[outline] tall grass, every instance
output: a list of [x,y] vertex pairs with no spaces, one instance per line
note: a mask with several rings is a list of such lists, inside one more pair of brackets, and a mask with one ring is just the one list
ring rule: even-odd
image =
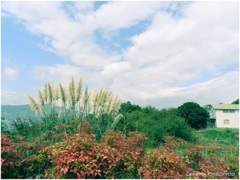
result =
[[100,137],[106,131],[114,128],[119,120],[122,116],[119,113],[120,106],[121,102],[117,95],[115,98],[112,93],[102,88],[98,93],[97,91],[92,95],[87,86],[83,90],[83,79],[81,78],[76,85],[73,77],[68,86],[68,91],[60,84],[56,87],[50,83],[46,83],[43,89],[38,91],[38,101],[35,101],[30,95],[28,98],[30,106],[35,112],[40,114],[42,118],[45,129],[47,131],[54,129],[56,126],[61,124],[70,125],[72,121],[76,121],[75,122],[76,127],[71,129],[72,133],[75,133],[77,130],[77,126],[84,120],[89,120],[92,124],[94,130],[96,134]]

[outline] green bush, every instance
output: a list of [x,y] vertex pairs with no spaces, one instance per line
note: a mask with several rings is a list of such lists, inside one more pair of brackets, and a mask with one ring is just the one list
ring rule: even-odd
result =
[[[138,131],[144,133],[150,140],[146,143],[150,147],[157,147],[160,143],[164,142],[164,136],[171,135],[181,138],[188,141],[195,141],[196,139],[194,135],[192,130],[182,117],[178,117],[178,112],[176,108],[165,109],[159,110],[153,107],[149,106],[142,108],[136,108],[136,105],[132,105],[132,108],[130,102],[128,102],[127,105],[124,102],[121,106],[120,112],[123,114],[124,118],[120,120],[118,128],[119,131],[123,130],[126,134],[131,131]],[[129,109],[125,108],[128,107]]]
[[8,134],[9,134],[11,139],[15,142],[18,142],[18,137],[22,136],[20,137],[23,137],[19,139],[23,140],[30,141],[35,137],[36,137],[40,136],[43,129],[42,122],[38,120],[34,120],[21,118],[16,118],[18,119],[10,120],[10,128],[6,129],[8,130],[4,132]]

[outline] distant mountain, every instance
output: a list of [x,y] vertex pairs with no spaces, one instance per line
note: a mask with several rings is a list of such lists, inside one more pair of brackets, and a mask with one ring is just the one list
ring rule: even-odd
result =
[[34,112],[30,107],[28,104],[26,105],[1,105],[1,119],[12,120],[12,119],[21,118],[36,119],[37,117]]

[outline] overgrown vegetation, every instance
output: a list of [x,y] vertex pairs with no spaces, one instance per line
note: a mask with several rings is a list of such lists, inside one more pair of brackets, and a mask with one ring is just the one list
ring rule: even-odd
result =
[[151,106],[141,107],[130,102],[121,104],[119,99],[103,89],[92,94],[87,87],[82,91],[82,78],[76,86],[72,78],[67,91],[60,85],[56,87],[47,83],[43,90],[39,90],[39,100],[35,101],[32,97],[29,97],[32,109],[42,117],[37,120],[19,119],[12,121],[12,129],[2,126],[1,143],[1,172],[2,178],[19,178],[36,179],[49,178],[53,179],[60,178],[64,179],[87,178],[116,178],[120,179],[125,178],[156,178],[198,178],[239,178],[238,156],[239,138],[238,130],[230,129],[211,129],[193,130],[185,119],[179,116],[179,110],[175,108],[159,110]]
[[120,112],[125,117],[119,122],[117,130],[123,130],[124,133],[127,133],[131,131],[138,131],[143,133],[150,139],[147,143],[148,147],[157,147],[159,144],[164,142],[164,137],[169,135],[179,137],[185,140],[190,141],[194,141],[196,140],[189,125],[188,125],[184,119],[178,116],[178,110],[175,108],[165,109],[159,110],[153,107],[149,106],[143,108],[137,105],[132,104],[131,102],[123,103],[122,102]]

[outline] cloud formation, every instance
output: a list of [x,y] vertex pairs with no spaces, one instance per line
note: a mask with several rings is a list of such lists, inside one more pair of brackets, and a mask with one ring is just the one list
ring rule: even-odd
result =
[[[9,17],[23,25],[28,31],[43,39],[42,47],[60,56],[65,60],[65,64],[53,64],[48,66],[36,65],[32,71],[37,80],[44,80],[52,82],[60,82],[66,84],[72,75],[76,78],[83,77],[86,83],[90,83],[93,89],[104,87],[118,95],[125,101],[129,100],[144,105],[150,104],[160,107],[178,106],[187,101],[194,101],[204,104],[222,101],[228,103],[238,97],[239,82],[238,77],[239,43],[239,21],[238,17],[239,9],[238,2],[117,2],[106,2],[102,4],[91,2],[81,2],[6,2],[1,5],[5,17]],[[122,35],[122,31],[131,32],[127,39],[131,44],[127,46],[119,45],[119,50],[111,51],[104,49],[105,44],[110,42],[110,46],[116,46],[115,38]],[[101,38],[101,43],[96,40],[96,31]],[[135,31],[131,28],[137,26],[142,31]],[[148,22],[144,24],[145,28],[142,28],[144,22]]]
[[19,74],[17,70],[13,68],[8,67],[4,69],[4,75],[8,78],[12,80],[16,80],[18,78]]

